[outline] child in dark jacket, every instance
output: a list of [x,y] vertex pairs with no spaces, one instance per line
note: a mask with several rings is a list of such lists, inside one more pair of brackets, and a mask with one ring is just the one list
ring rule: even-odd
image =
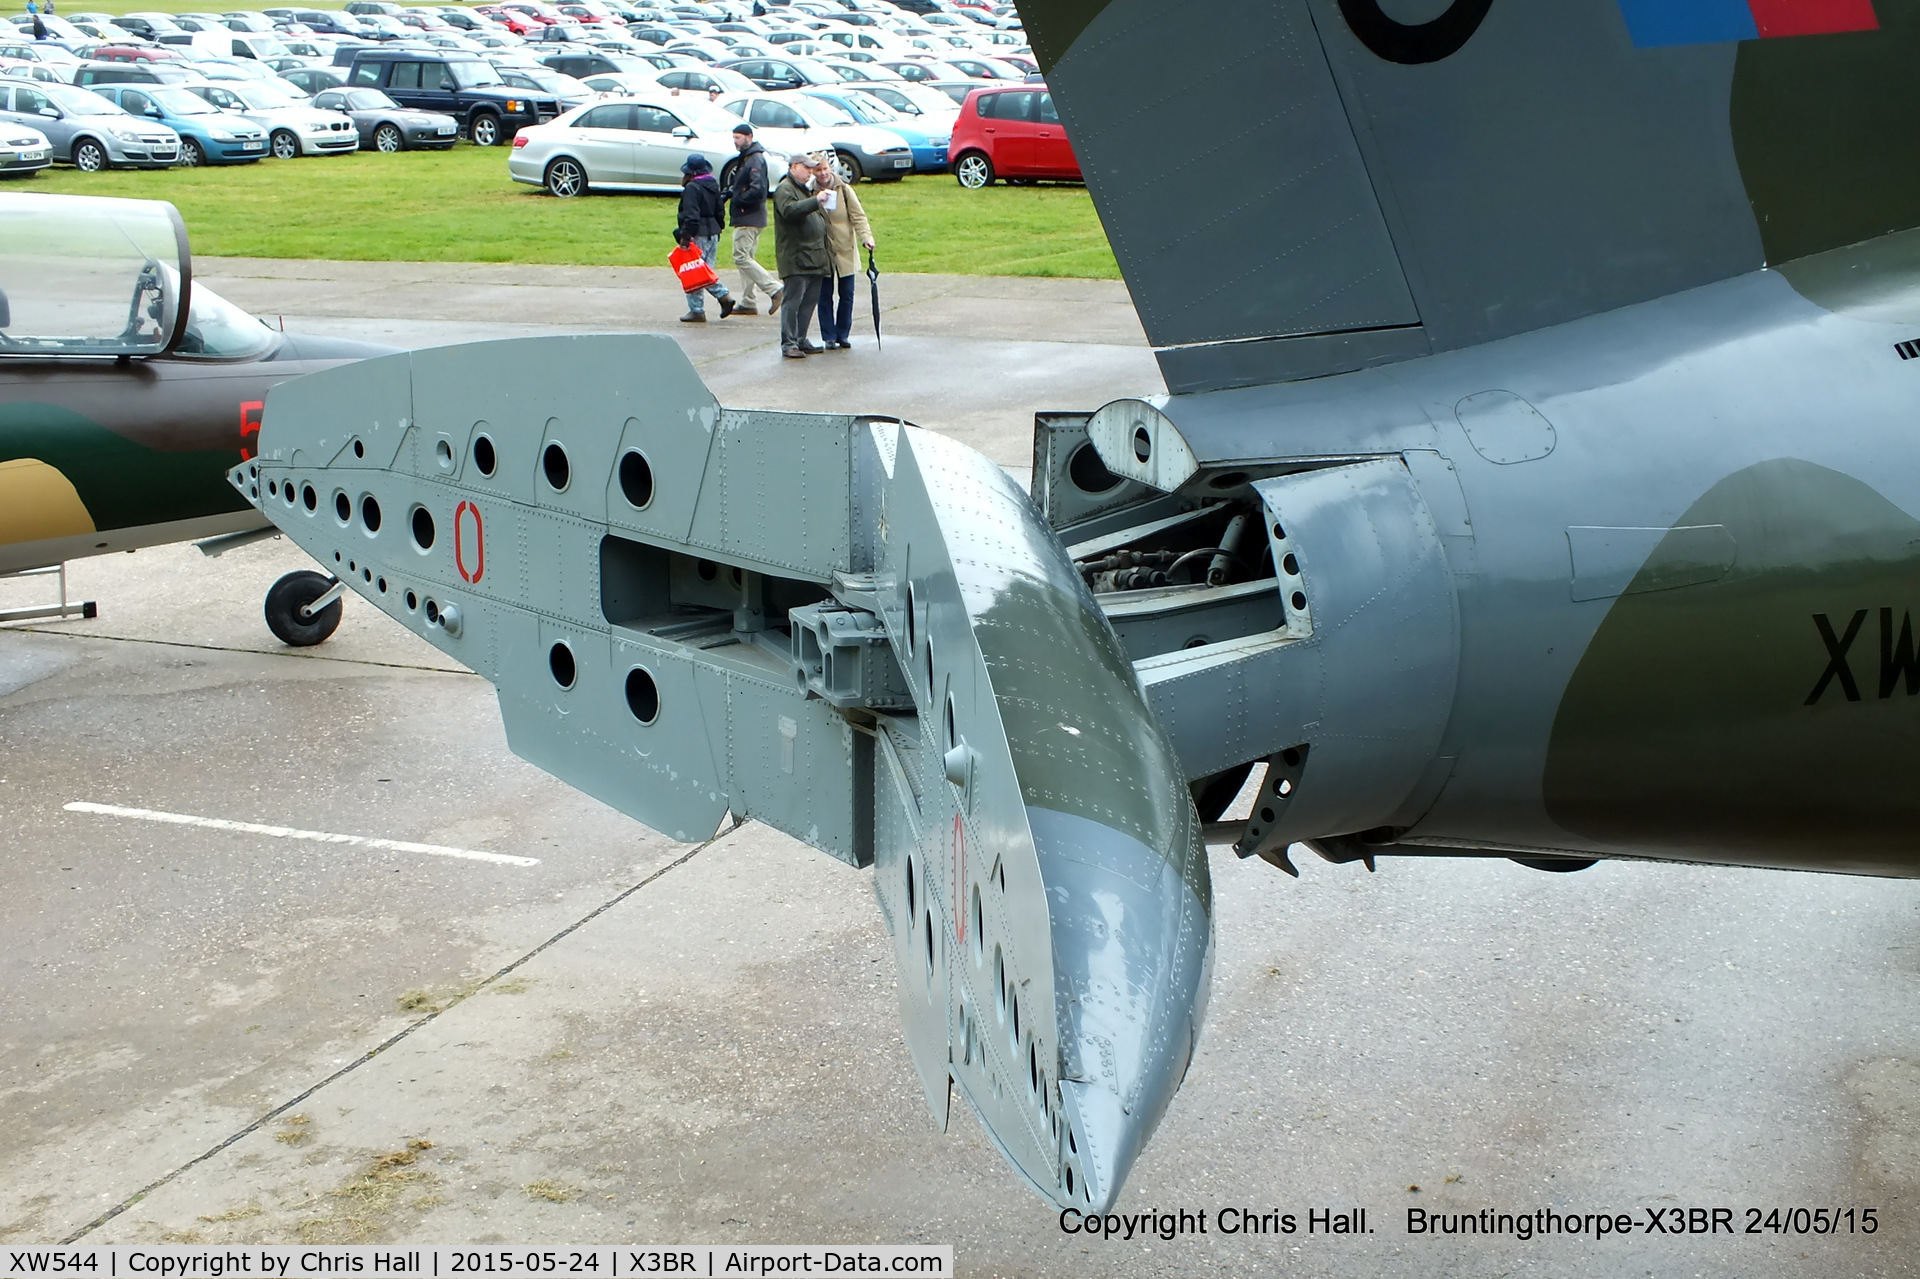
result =
[[[692,244],[699,248],[709,267],[714,264],[718,241],[725,224],[725,198],[712,172],[710,163],[703,155],[693,154],[682,165],[683,190],[679,205],[675,239],[682,244]],[[679,318],[686,323],[706,323],[705,294],[710,293],[718,300],[722,319],[732,314],[734,303],[724,282],[716,282],[687,293],[689,311]]]

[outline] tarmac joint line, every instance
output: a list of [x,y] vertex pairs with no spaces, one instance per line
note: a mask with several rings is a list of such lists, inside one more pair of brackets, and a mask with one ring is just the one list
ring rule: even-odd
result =
[[100,1214],[60,1241],[60,1246],[71,1245],[155,1192],[300,1105],[325,1088],[348,1075],[471,998],[501,980],[598,917],[738,830],[743,823],[736,817],[724,829],[638,881],[532,949],[401,1030],[187,1162],[176,1167]]

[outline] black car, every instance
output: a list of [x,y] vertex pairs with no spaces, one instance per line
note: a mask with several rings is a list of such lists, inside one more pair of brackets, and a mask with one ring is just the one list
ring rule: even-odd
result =
[[474,144],[493,147],[522,127],[551,120],[561,112],[557,98],[507,85],[493,65],[470,54],[404,49],[357,49],[349,71],[348,88],[379,88],[403,108],[451,115]]
[[573,51],[566,53],[557,53],[541,59],[543,65],[561,74],[582,80],[591,75],[630,73],[645,75],[652,75],[656,68],[651,62],[636,57],[598,52]]
[[458,138],[459,124],[452,116],[436,112],[426,112],[403,107],[383,91],[370,88],[333,88],[316,94],[313,105],[317,108],[343,112],[352,118],[359,133],[361,149],[392,152],[409,149],[451,149]]

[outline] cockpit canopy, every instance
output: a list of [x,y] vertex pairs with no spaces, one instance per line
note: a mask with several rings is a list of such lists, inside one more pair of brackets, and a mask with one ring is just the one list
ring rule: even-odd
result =
[[0,193],[0,357],[57,358],[149,357],[168,351],[185,335],[191,264],[187,233],[178,212],[166,202],[94,197]]

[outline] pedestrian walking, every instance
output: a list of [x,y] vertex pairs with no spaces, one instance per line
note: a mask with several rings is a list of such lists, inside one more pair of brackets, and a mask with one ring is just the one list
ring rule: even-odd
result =
[[[709,267],[713,265],[719,237],[725,225],[725,201],[706,156],[696,153],[688,157],[682,166],[683,186],[675,237],[681,244],[691,244],[698,248]],[[689,311],[680,318],[683,323],[706,323],[705,295],[710,292],[718,301],[723,320],[733,313],[735,305],[726,286],[716,278],[713,283],[686,293]]]
[[832,268],[827,242],[825,211],[838,202],[834,191],[813,192],[813,160],[803,153],[790,158],[789,169],[773,193],[777,268],[782,281],[781,332],[782,355],[796,359],[825,349],[807,340],[807,331]]
[[823,285],[818,308],[821,342],[827,350],[851,350],[850,335],[853,321],[856,275],[860,269],[859,249],[874,249],[875,242],[868,219],[852,186],[841,182],[829,156],[814,167],[816,189],[832,189],[838,194],[834,208],[825,212],[832,277]]
[[771,191],[766,150],[754,137],[752,126],[744,121],[735,127],[732,140],[740,157],[734,169],[728,193],[732,231],[732,260],[742,279],[736,314],[759,315],[755,290],[766,294],[768,314],[775,313],[781,287],[776,277],[756,261],[758,241],[768,224],[767,203]]
[[42,16],[37,12],[32,14],[31,24],[33,38],[37,41],[43,41],[47,39],[48,33]]

